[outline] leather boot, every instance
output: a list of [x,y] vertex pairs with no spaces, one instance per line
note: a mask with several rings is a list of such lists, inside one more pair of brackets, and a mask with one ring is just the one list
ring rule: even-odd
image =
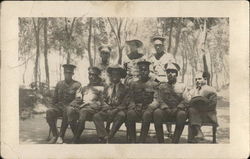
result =
[[148,133],[150,127],[150,123],[148,122],[143,122],[142,125],[140,137],[140,143],[145,143]]
[[155,129],[158,142],[159,143],[164,143],[164,138],[163,129],[163,125],[160,123],[155,123]]

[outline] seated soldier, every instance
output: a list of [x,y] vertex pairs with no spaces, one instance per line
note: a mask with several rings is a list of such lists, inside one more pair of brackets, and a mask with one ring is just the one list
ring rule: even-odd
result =
[[[53,135],[53,136],[49,142],[49,144],[54,144],[57,140],[57,143],[62,143],[65,132],[68,126],[68,119],[66,114],[71,113],[72,109],[68,105],[74,100],[76,93],[76,91],[80,88],[81,84],[78,82],[72,79],[72,77],[74,73],[75,66],[70,64],[65,64],[64,66],[63,64],[64,70],[64,74],[65,80],[58,82],[55,88],[55,91],[53,99],[53,108],[48,109],[46,112],[46,118]],[[62,124],[59,135],[58,134],[57,130],[56,121],[58,117],[63,117]],[[72,128],[73,133],[75,132],[76,122],[77,119],[75,119],[70,122],[71,130]]]
[[173,136],[172,143],[178,143],[181,135],[184,128],[187,117],[186,107],[185,100],[183,96],[185,93],[186,88],[185,88],[184,84],[180,83],[177,83],[177,80],[178,72],[180,69],[179,65],[175,63],[168,63],[164,66],[166,71],[168,80],[166,83],[162,83],[158,88],[158,98],[159,108],[154,111],[154,122],[157,138],[159,143],[164,143],[163,124],[165,122],[172,122],[172,121],[176,122],[175,130]]
[[155,94],[156,93],[155,88],[157,87],[158,83],[153,80],[155,79],[150,78],[149,75],[149,68],[150,62],[146,61],[141,61],[137,63],[139,68],[139,80],[131,83],[131,87],[129,89],[129,102],[127,114],[127,119],[126,123],[129,137],[129,142],[135,143],[136,141],[136,122],[142,120],[142,124],[140,138],[140,142],[145,142],[149,130],[150,124],[150,123],[153,119],[153,112],[156,107]]
[[189,93],[189,99],[191,99],[189,103],[189,120],[191,128],[191,133],[190,137],[191,137],[188,142],[193,143],[195,143],[204,138],[204,136],[201,130],[201,126],[203,122],[206,122],[213,123],[217,124],[216,107],[217,101],[217,97],[216,90],[212,87],[207,85],[207,80],[203,73],[199,72],[201,73],[197,73],[195,78],[196,84],[196,88],[192,89]]
[[[85,121],[90,120],[92,120],[92,117],[97,113],[103,109],[103,96],[102,96],[104,88],[104,85],[101,78],[100,77],[101,72],[99,68],[97,67],[91,67],[87,70],[89,70],[89,83],[86,87],[81,87],[77,92],[76,99],[69,105],[76,110],[74,111],[78,112],[79,116],[76,132],[74,135],[72,143],[78,143],[80,139],[80,137],[85,127]],[[98,131],[98,128],[102,125],[98,125],[98,123],[95,123],[96,128]],[[98,136],[102,139],[104,137],[102,136]]]
[[[100,124],[97,125],[101,125],[101,129],[97,130],[101,135],[99,136],[104,136],[107,134],[106,129],[109,133],[108,138],[109,141],[113,138],[115,134],[119,129],[125,120],[126,115],[125,113],[126,105],[124,100],[127,94],[128,90],[125,86],[125,85],[121,83],[121,78],[125,78],[126,76],[126,72],[122,67],[118,65],[115,65],[113,66],[108,67],[107,72],[109,73],[110,81],[112,83],[105,88],[103,93],[104,95],[104,101],[107,107],[107,110],[101,111],[95,114],[93,118],[94,123],[95,122]],[[104,120],[107,120],[107,128],[105,129],[104,124]],[[112,129],[111,127],[110,133],[109,131],[110,123],[113,122]]]

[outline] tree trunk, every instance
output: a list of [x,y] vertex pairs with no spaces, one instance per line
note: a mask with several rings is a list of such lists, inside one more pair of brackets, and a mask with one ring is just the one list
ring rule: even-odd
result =
[[172,36],[172,32],[174,20],[174,18],[171,18],[170,31],[169,36],[169,40],[168,47],[167,51],[170,52],[171,48]]
[[[63,65],[59,64],[59,76],[60,82],[62,79],[62,66]],[[62,47],[60,43],[59,50],[59,58],[60,60],[61,59],[62,53]],[[61,64],[61,61],[59,60],[60,62]]]
[[93,65],[97,64],[96,63],[96,51],[97,53],[96,48],[96,29],[94,26],[93,31],[94,29],[93,42],[94,54],[93,61]]
[[119,46],[119,55],[118,64],[120,64],[121,66],[122,62],[122,54],[123,48],[120,48]]
[[174,58],[175,58],[178,50],[179,41],[180,41],[181,27],[181,22],[182,18],[180,18],[178,19],[178,23],[177,32],[175,38],[175,47],[173,53]]
[[48,46],[47,31],[47,27],[48,23],[47,18],[44,18],[44,54],[45,66],[46,82],[48,86],[49,89],[50,87],[50,78],[49,73],[48,58]]
[[91,40],[92,34],[91,36],[92,32],[92,19],[90,16],[89,21],[89,29],[88,44],[88,51],[89,61],[91,68],[93,65],[93,63],[91,55]]
[[38,17],[37,24],[36,23],[34,18],[31,20],[33,20],[34,32],[36,44],[36,56],[35,63],[34,72],[34,76],[35,88],[37,88],[38,76],[39,61],[40,51],[39,47],[40,47],[39,41],[40,25],[39,19]]

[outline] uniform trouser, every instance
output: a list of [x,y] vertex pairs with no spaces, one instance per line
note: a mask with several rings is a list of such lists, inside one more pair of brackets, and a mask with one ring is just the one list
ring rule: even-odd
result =
[[[78,141],[82,133],[85,128],[85,122],[88,121],[92,120],[94,115],[99,111],[96,111],[96,110],[89,108],[83,108],[79,110],[79,118],[78,120],[76,132],[73,139],[74,142]],[[98,124],[97,126],[95,122],[95,126],[98,127]]]
[[[75,133],[76,127],[76,122],[78,118],[77,112],[71,107],[59,108],[54,107],[56,108],[51,108],[46,111],[46,118],[47,122],[49,125],[51,130],[54,137],[61,136],[59,137],[64,137],[66,130],[68,126],[69,123],[71,127],[73,133]],[[62,123],[59,135],[58,134],[56,123],[56,121],[58,117],[62,117]]]
[[198,109],[193,107],[189,107],[188,112],[189,110],[189,121],[191,128],[191,137],[194,138],[192,137],[196,136],[197,132],[195,127],[199,127],[199,128],[201,127],[203,122],[206,122],[213,123],[217,124],[217,120],[216,111],[204,111],[198,110]]
[[128,110],[127,115],[127,119],[126,123],[127,125],[127,129],[130,141],[129,142],[135,143],[136,141],[136,122],[141,121],[142,121],[142,124],[140,136],[140,142],[145,142],[146,138],[147,137],[150,125],[150,123],[152,120],[153,116],[153,112],[148,110],[140,111],[139,112],[134,110]]
[[187,114],[185,111],[181,110],[179,110],[176,108],[162,110],[162,109],[159,108],[154,111],[153,119],[154,117],[154,122],[157,138],[159,143],[164,143],[164,142],[163,123],[166,122],[171,121],[175,121],[176,123],[176,125],[174,133],[172,142],[174,143],[178,143],[183,130],[185,125],[185,122],[187,118]]
[[[126,115],[124,111],[119,111],[117,112],[110,110],[107,112],[105,112],[101,111],[95,114],[93,118],[94,123],[95,121],[98,136],[101,137],[103,137],[107,136],[107,134],[109,138],[109,139],[113,138],[115,134],[119,129],[125,120]],[[108,122],[112,122],[113,120],[113,124],[111,129],[108,135],[106,128],[105,130],[104,121],[107,120]],[[112,117],[112,118],[109,116],[110,114]]]

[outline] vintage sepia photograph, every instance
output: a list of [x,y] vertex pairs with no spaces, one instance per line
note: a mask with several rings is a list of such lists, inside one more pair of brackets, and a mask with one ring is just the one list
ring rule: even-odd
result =
[[145,144],[230,144],[230,109],[231,105],[229,93],[230,85],[230,34],[230,17],[90,17],[85,15],[80,17],[18,17],[18,64],[14,67],[19,69],[19,144]]

